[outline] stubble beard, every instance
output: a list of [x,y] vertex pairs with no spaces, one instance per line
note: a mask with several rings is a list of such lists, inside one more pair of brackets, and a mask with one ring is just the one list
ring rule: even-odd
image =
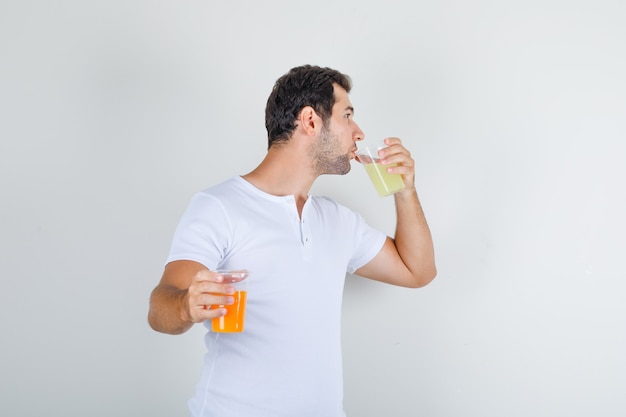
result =
[[329,174],[333,175],[345,175],[350,171],[351,167],[349,154],[336,154],[337,150],[340,149],[340,143],[336,135],[332,134],[324,125],[321,130],[319,139],[312,150],[312,155],[313,167],[317,175]]

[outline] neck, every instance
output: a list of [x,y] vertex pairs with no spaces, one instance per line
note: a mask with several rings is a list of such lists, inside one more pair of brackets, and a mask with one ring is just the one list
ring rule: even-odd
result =
[[293,195],[298,202],[298,206],[301,208],[306,200],[311,187],[317,176],[312,174],[309,161],[299,157],[300,153],[292,151],[287,144],[282,146],[270,148],[266,156],[260,164],[251,172],[242,177],[256,187],[269,194],[278,196]]

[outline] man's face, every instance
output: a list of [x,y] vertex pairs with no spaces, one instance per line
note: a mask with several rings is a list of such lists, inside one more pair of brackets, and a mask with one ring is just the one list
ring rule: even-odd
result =
[[356,142],[363,139],[364,135],[353,119],[354,110],[347,93],[343,88],[335,85],[334,92],[336,100],[332,110],[332,114],[326,124],[322,128],[316,144],[313,148],[313,159],[314,167],[318,174],[336,174],[343,175],[350,171],[350,160],[354,158],[356,149]]

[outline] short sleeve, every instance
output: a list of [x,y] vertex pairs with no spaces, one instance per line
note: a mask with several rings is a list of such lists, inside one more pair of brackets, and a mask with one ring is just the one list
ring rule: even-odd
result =
[[202,264],[209,269],[215,269],[223,258],[231,238],[231,225],[227,214],[219,199],[209,194],[202,192],[194,195],[175,230],[169,254],[167,258],[167,263],[178,260],[191,260]]
[[355,242],[354,246],[355,250],[349,262],[347,270],[351,274],[372,260],[381,250],[386,240],[387,236],[382,232],[374,228],[367,224],[361,215],[354,213],[355,219],[354,236]]

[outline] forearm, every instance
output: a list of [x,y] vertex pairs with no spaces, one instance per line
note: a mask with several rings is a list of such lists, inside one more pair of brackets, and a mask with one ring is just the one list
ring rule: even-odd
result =
[[150,307],[148,317],[149,325],[156,331],[169,334],[181,334],[187,331],[194,324],[189,318],[186,309],[186,298],[187,290],[180,289],[174,286],[165,284],[159,284],[153,291],[150,298]]
[[429,228],[415,189],[411,188],[399,192],[394,195],[397,219],[397,224],[394,242],[399,255],[412,276],[416,287],[424,286],[434,279],[437,273],[435,264],[433,243],[431,233]]

